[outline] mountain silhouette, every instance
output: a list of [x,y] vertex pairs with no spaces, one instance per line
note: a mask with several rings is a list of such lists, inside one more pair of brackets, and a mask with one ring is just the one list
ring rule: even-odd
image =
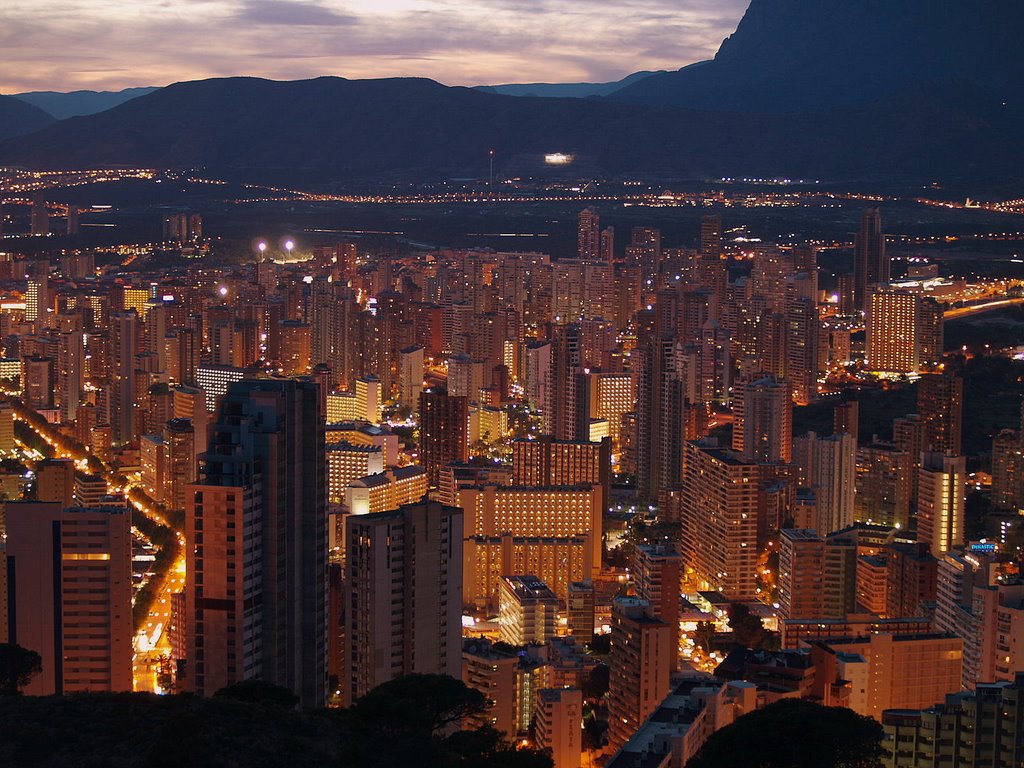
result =
[[132,99],[152,92],[157,89],[153,87],[137,87],[124,89],[120,91],[103,91],[81,90],[66,92],[40,91],[13,94],[13,97],[38,107],[58,120],[70,117],[92,114],[106,110]]
[[[237,180],[285,182],[312,186],[487,177],[490,149],[498,175],[661,180],[763,177],[910,183],[966,181],[974,191],[1020,179],[1024,165],[1024,98],[1024,49],[1014,39],[1024,20],[1024,4],[1003,0],[975,4],[938,0],[754,0],[735,33],[726,40],[715,59],[673,72],[646,76],[605,97],[549,98],[504,95],[413,78],[358,80],[327,77],[285,83],[246,77],[176,83],[92,116],[74,117],[0,143],[0,163],[42,169],[113,167],[199,168]],[[572,153],[576,163],[565,170],[545,166],[545,153]]]
[[753,0],[733,35],[724,41],[714,59],[671,72],[655,74],[614,92],[613,98],[644,104],[748,112],[828,110],[871,102],[926,83],[957,82],[1019,109],[1024,90],[1024,48],[1019,43],[1019,33],[1024,27],[1024,4],[1016,0],[986,0],[974,4],[958,0]]
[[54,118],[39,108],[12,97],[6,96],[0,96],[0,139],[18,136],[36,131],[54,122]]

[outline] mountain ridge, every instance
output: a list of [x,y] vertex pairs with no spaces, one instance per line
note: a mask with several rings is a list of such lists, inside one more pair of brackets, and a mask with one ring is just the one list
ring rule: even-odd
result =
[[475,86],[476,90],[491,93],[516,96],[523,96],[577,98],[585,98],[599,96],[607,96],[649,76],[663,73],[660,71],[637,71],[617,81],[599,83],[587,82],[565,83],[529,83],[486,85]]
[[39,108],[12,97],[0,95],[0,140],[27,134],[37,131],[53,123],[54,118]]
[[11,94],[12,97],[37,107],[59,120],[70,117],[94,114],[111,108],[132,99],[156,91],[157,87],[148,86],[126,88],[119,91],[76,90],[68,92],[46,91],[37,91]]
[[961,79],[1001,99],[1024,100],[1024,53],[1017,41],[1017,31],[1024,27],[1024,5],[1015,0],[993,0],[969,4],[956,0],[752,0],[734,33],[725,39],[713,60],[644,79],[615,92],[610,98],[644,104],[747,112],[828,110],[868,103],[915,84],[951,78]]
[[[1024,5],[1014,0],[989,0],[983,10],[965,9],[952,0],[752,0],[748,12],[713,60],[646,77],[607,97],[569,98],[506,95],[414,78],[359,80],[329,77],[287,82],[250,78],[219,78],[175,84],[90,116],[69,118],[34,133],[0,142],[0,162],[42,169],[109,167],[204,168],[237,180],[272,180],[307,185],[342,185],[358,181],[434,181],[444,178],[486,178],[491,149],[498,175],[573,178],[713,179],[731,175],[836,180],[898,180],[915,184],[956,179],[980,184],[1024,177],[1024,48],[1017,49],[1011,22],[1024,21]],[[556,152],[574,155],[574,166],[546,167],[543,156]],[[899,46],[909,31],[920,27],[920,39]],[[950,11],[950,18],[926,19],[935,8]],[[968,17],[979,27],[956,36]]]

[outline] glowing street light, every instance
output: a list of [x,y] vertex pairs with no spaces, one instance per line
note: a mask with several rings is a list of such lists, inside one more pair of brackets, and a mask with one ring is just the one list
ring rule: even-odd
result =
[[290,256],[295,246],[294,241],[289,239],[284,243],[284,247],[287,252]]
[[257,248],[261,255],[267,250],[267,243],[264,241],[260,241],[257,246]]

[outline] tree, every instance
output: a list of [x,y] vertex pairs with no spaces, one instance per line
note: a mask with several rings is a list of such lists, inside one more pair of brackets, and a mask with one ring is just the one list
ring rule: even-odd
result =
[[693,636],[694,644],[704,650],[705,654],[714,651],[714,642],[717,632],[714,622],[701,621],[697,623]]
[[605,744],[605,736],[609,727],[607,720],[600,719],[593,712],[590,717],[585,717],[583,724],[583,741],[586,748],[592,750],[598,750]]
[[286,688],[262,681],[253,679],[241,681],[230,685],[215,692],[214,697],[286,709],[294,709],[299,701],[298,697]]
[[457,758],[459,764],[471,768],[552,768],[552,759],[543,752],[533,749],[519,748],[490,726],[471,731],[461,731],[454,734],[445,741],[445,745]]
[[610,670],[606,664],[598,663],[591,671],[583,682],[581,687],[584,698],[588,700],[598,700],[602,699],[609,689]]
[[611,646],[611,639],[610,634],[595,634],[587,645],[587,648],[590,653],[596,655],[609,655]]
[[741,647],[753,649],[760,647],[766,637],[762,619],[753,614],[748,607],[740,603],[733,603],[729,605],[728,616],[728,624],[733,634],[734,642]]
[[405,734],[437,735],[443,730],[469,716],[483,711],[487,701],[482,693],[465,685],[462,681],[443,675],[414,674],[396,678],[375,688],[357,702],[353,709],[353,715],[359,725],[380,734],[394,736]]
[[732,724],[712,735],[694,758],[687,763],[687,768],[724,768],[730,766],[757,768],[881,768],[884,752],[881,745],[882,727],[876,721],[845,708],[823,706],[802,699],[785,699],[757,711],[744,715]]
[[17,644],[0,644],[0,695],[9,696],[18,695],[21,688],[29,684],[34,676],[42,672],[42,660],[39,654],[34,651],[26,649]]

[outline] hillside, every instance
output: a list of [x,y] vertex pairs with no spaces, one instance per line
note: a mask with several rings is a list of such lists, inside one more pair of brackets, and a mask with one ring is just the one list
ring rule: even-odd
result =
[[12,97],[6,96],[0,96],[0,139],[23,135],[41,129],[54,122],[53,117],[38,108]]
[[67,92],[42,91],[13,94],[13,97],[37,107],[59,120],[70,117],[93,114],[106,110],[137,97],[150,93],[157,89],[152,87],[138,87],[115,91],[100,91],[82,90]]
[[642,104],[751,112],[828,110],[862,104],[930,83],[953,81],[982,92],[1019,110],[1024,91],[1024,51],[1016,39],[1024,24],[1024,5],[1015,0],[987,0],[983,4],[953,0],[753,0],[734,34],[724,41],[714,60],[646,78],[615,92],[614,98]]

